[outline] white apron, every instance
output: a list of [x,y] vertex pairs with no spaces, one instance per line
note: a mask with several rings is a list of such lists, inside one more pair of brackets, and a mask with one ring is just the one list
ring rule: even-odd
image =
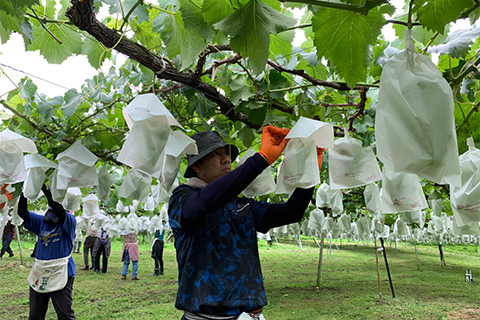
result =
[[64,288],[68,279],[68,263],[70,256],[57,259],[49,260],[42,260],[36,259],[28,277],[27,280],[32,289],[40,293],[46,293],[60,290]]

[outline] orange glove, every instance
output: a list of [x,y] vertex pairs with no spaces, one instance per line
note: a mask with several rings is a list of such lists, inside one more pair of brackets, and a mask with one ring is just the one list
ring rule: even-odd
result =
[[[4,184],[3,187],[0,188],[0,193],[5,195],[8,199],[8,200],[12,200],[13,196],[12,198],[12,192],[6,193],[5,192],[8,185],[9,184]],[[6,202],[4,202],[0,204],[0,211],[5,206]]]
[[290,129],[283,129],[273,126],[265,126],[262,132],[261,143],[261,147],[259,153],[263,155],[269,165],[276,161],[283,151],[288,141],[284,137],[289,133]]
[[321,148],[317,147],[317,155],[319,170],[320,173],[321,171],[321,170],[323,159],[323,153],[326,149],[325,148]]

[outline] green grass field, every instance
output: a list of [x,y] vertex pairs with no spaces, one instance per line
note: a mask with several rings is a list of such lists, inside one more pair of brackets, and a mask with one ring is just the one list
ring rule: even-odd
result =
[[[270,246],[260,239],[260,255],[269,304],[263,309],[266,320],[375,319],[480,319],[480,256],[475,246],[450,245],[445,248],[445,268],[440,265],[438,246],[426,244],[417,245],[419,262],[417,263],[414,246],[408,243],[386,244],[386,252],[395,294],[393,299],[383,256],[379,255],[380,287],[378,283],[375,250],[372,243],[339,243],[330,250],[328,240],[324,252],[320,286],[316,287],[319,253],[319,249],[314,242],[304,241],[302,251],[294,241],[287,241]],[[140,243],[139,281],[131,281],[131,265],[127,279],[122,281],[120,276],[122,265],[120,258],[122,244],[121,240],[114,240],[107,274],[79,270],[83,265],[83,254],[73,254],[78,270],[74,286],[73,306],[78,320],[123,319],[127,320],[180,319],[182,313],[174,308],[177,284],[177,275],[174,246],[171,242],[167,243],[164,254],[165,276],[150,276],[154,268],[147,239],[144,243]],[[34,242],[26,240],[22,241],[23,263],[22,265],[16,239],[11,243],[16,256],[9,258],[7,254],[0,262],[0,319],[28,319],[28,286],[26,279],[34,260],[30,255]],[[472,269],[474,282],[465,282],[465,269]],[[57,319],[52,304],[47,312],[47,319]]]

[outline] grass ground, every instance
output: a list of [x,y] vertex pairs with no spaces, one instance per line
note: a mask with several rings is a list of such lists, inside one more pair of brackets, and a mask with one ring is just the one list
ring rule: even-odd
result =
[[[378,284],[375,250],[372,244],[360,243],[341,243],[329,250],[328,243],[324,253],[320,285],[316,286],[319,254],[319,248],[312,241],[308,245],[304,240],[303,251],[293,242],[269,245],[260,240],[260,255],[269,304],[263,309],[266,320],[276,320],[395,319],[480,319],[480,298],[479,281],[475,277],[480,274],[480,256],[476,247],[448,246],[445,250],[445,267],[441,266],[437,245],[418,244],[418,266],[414,246],[410,244],[385,245],[395,295],[393,299],[383,256],[379,255],[380,289]],[[181,313],[174,307],[177,284],[177,271],[173,244],[167,243],[164,254],[165,276],[150,276],[153,271],[153,260],[150,255],[147,239],[140,244],[139,281],[131,281],[131,272],[125,281],[121,280],[121,264],[120,259],[122,241],[114,240],[107,274],[79,270],[83,265],[83,254],[73,254],[77,267],[77,274],[74,286],[73,306],[78,320],[97,320],[112,319],[121,320],[180,319]],[[26,279],[34,259],[29,257],[34,243],[25,239],[22,243],[23,265],[21,262],[17,243],[15,239],[12,245],[16,256],[10,258],[5,256],[0,262],[0,320],[28,319],[28,286]],[[472,269],[474,282],[465,282],[465,269]],[[47,319],[56,319],[52,304],[47,314]]]

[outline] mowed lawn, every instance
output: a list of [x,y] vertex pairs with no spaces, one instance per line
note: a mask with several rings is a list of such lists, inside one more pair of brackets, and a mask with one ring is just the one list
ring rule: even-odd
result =
[[[262,269],[269,303],[264,309],[265,320],[368,319],[480,319],[480,257],[476,246],[450,245],[444,248],[445,266],[441,266],[437,244],[417,244],[418,260],[412,243],[386,244],[386,252],[395,298],[393,296],[384,258],[380,253],[378,257],[380,284],[378,278],[375,250],[372,242],[334,242],[326,241],[319,287],[317,283],[319,248],[312,240],[304,239],[302,249],[294,240],[282,240],[280,244],[268,245],[265,241],[259,240]],[[177,277],[175,250],[170,240],[164,250],[165,276],[151,276],[154,266],[147,237],[140,237],[139,281],[131,281],[131,266],[126,280],[121,280],[122,261],[120,261],[122,240],[114,240],[107,274],[79,270],[83,265],[83,254],[73,254],[78,270],[74,285],[73,306],[78,320],[97,320],[110,319],[127,320],[180,319],[182,313],[175,308]],[[17,240],[11,243],[16,256],[9,258],[7,254],[0,262],[0,319],[28,319],[28,286],[26,279],[34,260],[30,256],[34,243],[28,240],[22,240],[23,264],[21,262]],[[465,282],[466,269],[472,269],[474,282]],[[50,305],[46,319],[57,319],[52,305]]]

